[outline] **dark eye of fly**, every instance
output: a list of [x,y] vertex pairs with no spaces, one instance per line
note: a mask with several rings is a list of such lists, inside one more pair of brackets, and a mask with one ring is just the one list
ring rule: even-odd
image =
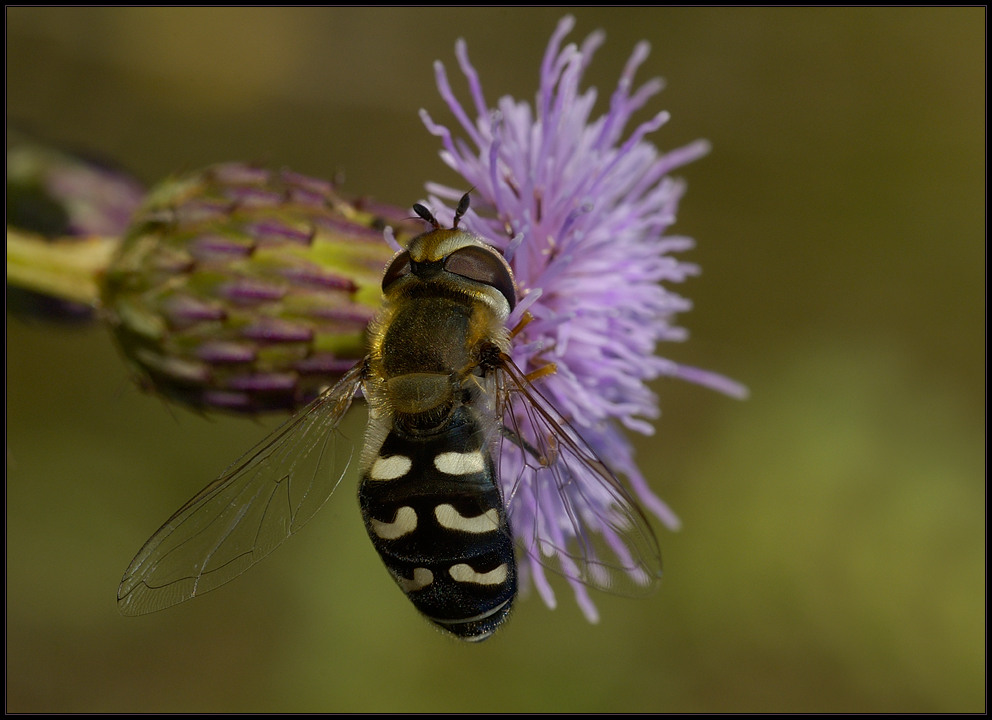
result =
[[382,290],[385,291],[387,287],[397,280],[407,275],[411,272],[411,261],[409,253],[404,251],[393,260],[384,274],[382,282]]
[[504,262],[494,252],[480,246],[467,246],[452,252],[444,261],[444,269],[449,272],[495,288],[506,298],[511,312],[515,306],[516,297],[513,282]]

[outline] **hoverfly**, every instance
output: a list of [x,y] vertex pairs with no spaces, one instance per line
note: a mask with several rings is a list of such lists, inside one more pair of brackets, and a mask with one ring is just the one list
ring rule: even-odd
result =
[[[620,482],[531,382],[555,370],[553,364],[528,376],[510,358],[512,335],[506,324],[518,301],[512,270],[502,255],[476,235],[457,226],[470,205],[467,193],[458,205],[451,228],[442,228],[431,212],[419,203],[414,209],[432,228],[414,239],[387,264],[382,278],[383,307],[370,328],[369,353],[333,386],[240,459],[175,513],[146,543],[126,571],[118,592],[119,609],[127,616],[148,613],[185,601],[230,581],[274,549],[312,517],[338,486],[352,455],[336,460],[338,446],[347,444],[337,427],[361,390],[370,408],[357,495],[368,534],[391,576],[423,615],[458,638],[475,642],[489,637],[507,617],[517,593],[519,557],[549,568],[573,581],[605,589],[653,585],[661,572],[657,543],[645,516]],[[326,462],[339,469],[323,471]]]

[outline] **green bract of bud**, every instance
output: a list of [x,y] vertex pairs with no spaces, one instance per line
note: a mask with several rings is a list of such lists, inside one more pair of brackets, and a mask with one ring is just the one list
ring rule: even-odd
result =
[[422,225],[398,209],[343,199],[329,181],[306,177],[288,170],[272,171],[241,164],[225,164],[163,182],[149,193],[103,279],[102,301],[116,340],[145,387],[197,408],[250,412],[301,408],[365,354],[365,329],[379,304],[382,269],[393,253],[382,234],[388,224],[399,238],[421,231]]

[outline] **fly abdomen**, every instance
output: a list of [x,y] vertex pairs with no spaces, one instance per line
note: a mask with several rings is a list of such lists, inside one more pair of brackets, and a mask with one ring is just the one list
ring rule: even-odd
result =
[[464,406],[455,411],[442,431],[426,435],[407,433],[395,426],[388,434],[371,466],[366,470],[359,487],[359,498],[367,532],[391,574],[416,607],[430,620],[464,640],[475,641],[487,638],[508,615],[516,590],[516,570],[513,545],[502,500],[495,478],[493,463],[472,412]]

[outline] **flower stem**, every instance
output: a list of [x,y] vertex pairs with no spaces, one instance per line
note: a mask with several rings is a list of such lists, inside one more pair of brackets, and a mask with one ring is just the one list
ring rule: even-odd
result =
[[120,241],[119,237],[104,237],[96,236],[50,240],[36,234],[7,227],[6,241],[7,284],[62,299],[96,306],[99,301],[99,281]]

